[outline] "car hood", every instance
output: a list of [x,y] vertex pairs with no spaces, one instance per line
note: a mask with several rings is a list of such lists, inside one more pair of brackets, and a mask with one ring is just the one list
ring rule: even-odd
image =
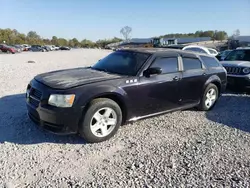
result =
[[224,66],[228,66],[243,67],[250,67],[250,61],[221,61],[221,64]]
[[76,68],[74,69],[68,69],[50,72],[37,75],[35,78],[38,82],[43,83],[43,84],[55,89],[66,89],[75,87],[86,84],[102,81],[113,79],[121,78],[122,76],[114,74],[110,74],[108,73],[95,70],[88,68]]

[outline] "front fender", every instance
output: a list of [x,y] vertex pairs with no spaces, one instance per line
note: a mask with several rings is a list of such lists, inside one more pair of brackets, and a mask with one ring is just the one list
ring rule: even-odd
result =
[[117,87],[109,85],[100,85],[92,87],[91,87],[87,89],[87,87],[79,97],[78,102],[81,106],[81,107],[85,107],[89,102],[95,98],[103,97],[108,96],[113,96],[119,99],[124,105],[126,104],[128,99],[127,94],[122,88]]

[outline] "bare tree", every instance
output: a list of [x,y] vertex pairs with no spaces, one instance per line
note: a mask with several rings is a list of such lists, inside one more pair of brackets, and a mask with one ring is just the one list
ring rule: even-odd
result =
[[232,36],[234,38],[238,38],[236,37],[240,36],[240,30],[238,29],[236,30],[235,30]]
[[123,27],[120,31],[120,32],[123,36],[126,42],[130,37],[130,33],[132,32],[132,28],[128,26]]

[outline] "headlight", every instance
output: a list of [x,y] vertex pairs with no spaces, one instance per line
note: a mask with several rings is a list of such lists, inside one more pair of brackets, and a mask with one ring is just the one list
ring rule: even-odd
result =
[[249,74],[250,72],[250,68],[244,68],[243,71],[244,74]]
[[75,96],[74,94],[68,95],[63,95],[54,94],[50,95],[48,103],[53,106],[60,107],[72,107],[72,106],[74,102]]

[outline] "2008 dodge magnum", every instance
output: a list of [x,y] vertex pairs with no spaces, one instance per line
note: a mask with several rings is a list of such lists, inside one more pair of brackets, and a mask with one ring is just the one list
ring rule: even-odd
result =
[[28,113],[31,120],[48,130],[60,134],[75,134],[79,133],[87,142],[100,142],[111,138],[117,131],[120,125],[126,121],[132,121],[173,111],[186,109],[196,107],[201,110],[210,110],[215,104],[221,93],[225,90],[227,82],[227,75],[225,70],[215,57],[191,52],[169,49],[135,49],[119,50],[110,54],[106,57],[96,63],[95,66],[79,68],[55,71],[38,75],[28,84],[26,96]]

